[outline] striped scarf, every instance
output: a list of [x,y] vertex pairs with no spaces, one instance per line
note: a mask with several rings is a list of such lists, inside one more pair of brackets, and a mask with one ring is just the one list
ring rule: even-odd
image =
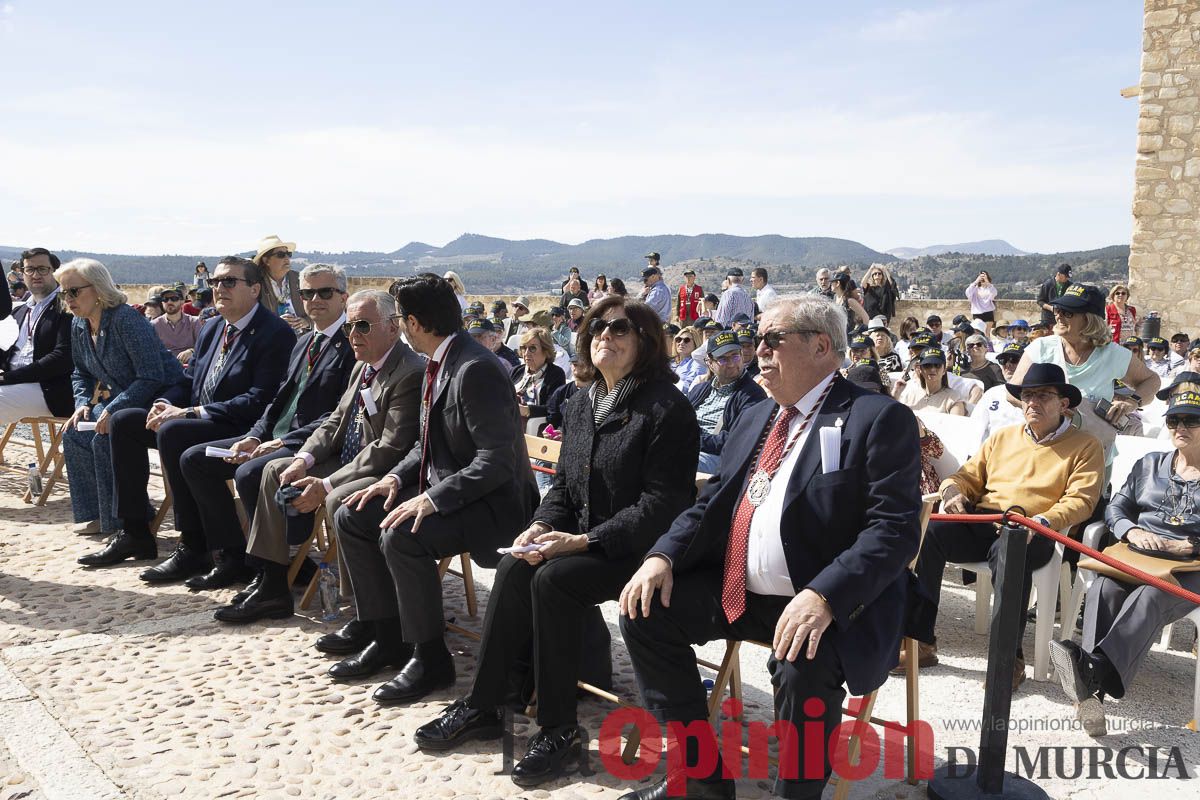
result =
[[620,379],[610,391],[606,385],[603,377],[598,377],[592,385],[591,390],[591,396],[594,412],[594,423],[598,429],[607,418],[641,382],[638,378],[630,375]]

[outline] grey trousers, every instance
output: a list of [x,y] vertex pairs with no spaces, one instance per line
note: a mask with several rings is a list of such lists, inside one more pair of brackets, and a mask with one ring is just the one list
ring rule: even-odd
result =
[[[505,534],[511,525],[501,528],[485,502],[475,502],[452,514],[434,514],[423,519],[416,534],[411,531],[412,519],[407,520],[398,527],[380,530],[380,523],[387,514],[383,508],[383,498],[375,498],[360,512],[341,506],[333,517],[338,540],[354,591],[359,621],[373,621],[400,618],[404,642],[419,643],[442,639],[445,626],[441,584],[437,571],[438,560],[471,550],[474,561],[488,568],[494,567],[498,558],[494,549],[511,543],[512,537]],[[400,490],[396,504],[416,496],[416,486]]]
[[[1085,601],[1083,633],[1083,649],[1090,652],[1100,649],[1117,671],[1121,686],[1105,685],[1105,692],[1116,698],[1122,697],[1134,678],[1145,657],[1165,626],[1182,618],[1195,608],[1193,603],[1146,585],[1124,583],[1100,575],[1091,585]],[[1200,592],[1200,571],[1176,575],[1180,584],[1189,591]]]

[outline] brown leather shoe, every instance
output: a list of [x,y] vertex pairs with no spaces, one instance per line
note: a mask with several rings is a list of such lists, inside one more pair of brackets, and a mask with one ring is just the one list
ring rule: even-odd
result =
[[[917,646],[918,658],[918,669],[924,669],[938,664],[937,645],[918,642]],[[902,645],[899,655],[897,666],[890,671],[894,674],[901,675],[907,673],[907,648]]]

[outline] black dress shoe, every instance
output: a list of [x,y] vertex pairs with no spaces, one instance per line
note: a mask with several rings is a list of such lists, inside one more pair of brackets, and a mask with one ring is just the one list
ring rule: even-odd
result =
[[136,560],[154,559],[158,555],[156,542],[152,539],[148,541],[140,541],[121,530],[100,551],[83,556],[77,559],[77,563],[91,567],[110,566],[132,558]]
[[692,778],[687,778],[683,797],[667,795],[667,779],[648,787],[624,794],[617,800],[736,800],[736,791],[734,782],[728,779],[714,782],[705,782]]
[[290,591],[275,597],[262,597],[259,592],[255,592],[241,604],[228,606],[219,609],[213,614],[216,620],[231,624],[246,624],[266,618],[283,619],[292,616],[294,612],[293,599]]
[[258,571],[247,586],[242,590],[236,593],[231,600],[231,605],[238,605],[242,603],[261,586],[262,579],[262,572]]
[[403,667],[411,658],[412,644],[404,644],[398,649],[390,653],[379,643],[372,640],[358,653],[333,665],[328,671],[329,675],[338,680],[353,680],[372,676],[386,669]]
[[199,553],[191,550],[183,545],[179,545],[171,556],[160,564],[141,573],[140,579],[150,584],[160,584],[181,582],[192,576],[206,572],[210,569],[212,565],[210,556],[206,553]]
[[319,651],[337,655],[359,653],[372,639],[372,626],[357,619],[353,619],[336,632],[324,635],[316,641],[315,646]]
[[577,763],[581,754],[582,738],[580,729],[576,724],[556,732],[551,732],[543,728],[531,738],[525,755],[515,766],[511,774],[514,783],[524,788],[530,788],[557,778],[563,773],[564,765],[570,762]]
[[232,559],[224,559],[210,571],[201,575],[194,575],[185,581],[185,587],[196,590],[212,590],[226,588],[233,585],[246,582],[256,575],[250,568]]
[[442,751],[449,750],[459,743],[472,739],[481,739],[488,740],[500,738],[503,734],[502,713],[495,709],[486,711],[470,708],[465,700],[461,699],[448,706],[438,718],[418,728],[415,732],[413,738],[418,747],[425,750]]
[[428,664],[421,658],[413,657],[404,666],[399,675],[378,687],[372,695],[372,699],[382,705],[392,705],[408,703],[419,699],[435,691],[448,688],[454,684],[456,677],[453,661],[448,658],[441,664]]

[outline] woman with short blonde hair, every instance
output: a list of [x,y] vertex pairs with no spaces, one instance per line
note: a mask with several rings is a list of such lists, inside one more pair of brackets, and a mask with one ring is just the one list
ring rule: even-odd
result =
[[106,267],[99,261],[88,258],[76,258],[62,265],[54,273],[56,281],[61,285],[65,276],[76,274],[94,291],[96,303],[103,309],[113,308],[127,303],[127,295],[118,289]]

